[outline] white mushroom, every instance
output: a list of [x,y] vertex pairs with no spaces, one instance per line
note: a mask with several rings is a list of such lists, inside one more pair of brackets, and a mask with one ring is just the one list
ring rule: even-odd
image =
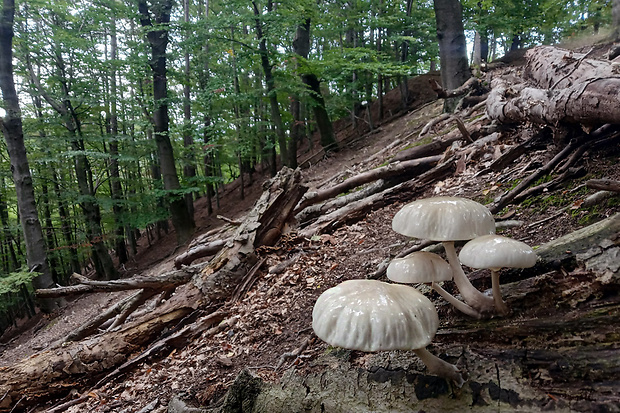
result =
[[483,269],[490,269],[492,276],[492,286],[493,296],[496,308],[499,313],[504,315],[509,313],[509,309],[503,300],[501,294],[499,280],[499,270],[502,268],[528,268],[535,265],[537,258],[536,254],[532,248],[523,242],[499,235],[488,235],[476,238],[468,242],[462,249],[459,255],[460,261],[464,264],[472,268]]
[[468,199],[455,197],[435,197],[418,200],[404,206],[394,217],[392,223],[392,228],[397,232],[407,236],[435,241],[441,241],[443,245],[454,276],[454,280],[464,300],[468,304],[480,314],[493,312],[494,308],[493,299],[483,294],[474,287],[464,273],[457,256],[454,246],[454,241],[463,240],[469,240],[481,236],[495,233],[495,224],[491,212],[484,206],[474,201]]
[[460,387],[463,383],[463,379],[457,367],[431,354],[425,348],[433,339],[439,324],[437,312],[431,301],[415,289],[407,286],[390,284],[374,280],[349,280],[323,292],[314,305],[312,326],[317,336],[330,345],[369,352],[385,350],[412,350],[420,357],[431,373],[453,381]]
[[480,318],[479,312],[456,298],[438,284],[438,282],[453,280],[453,274],[451,266],[437,254],[429,252],[418,251],[401,258],[396,258],[391,261],[387,269],[387,276],[390,280],[401,283],[431,283],[431,287],[436,291],[447,301],[460,311],[474,318]]

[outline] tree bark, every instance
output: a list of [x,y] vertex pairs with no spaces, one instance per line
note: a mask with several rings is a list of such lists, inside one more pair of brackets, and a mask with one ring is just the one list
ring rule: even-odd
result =
[[433,167],[442,159],[442,155],[436,155],[418,159],[411,160],[403,162],[391,163],[383,167],[364,172],[350,178],[339,184],[327,189],[312,193],[309,192],[296,211],[299,212],[310,205],[318,203],[353,189],[364,184],[381,179],[385,179],[397,176],[404,181],[407,177],[425,172]]
[[[189,45],[185,45],[187,49],[184,54],[184,74],[183,97],[183,111],[184,115],[183,134],[183,142],[185,151],[184,156],[183,174],[191,186],[196,186],[194,181],[196,176],[196,170],[193,144],[194,144],[192,133],[191,120],[191,93],[190,60]],[[189,212],[190,216],[194,217],[194,193],[191,192],[185,195],[185,199]],[[190,22],[189,15],[189,11],[190,5],[189,0],[183,0],[184,22],[188,27]],[[189,33],[187,33],[185,41],[189,43]]]
[[[36,207],[35,195],[23,135],[21,113],[13,75],[12,54],[13,27],[15,8],[14,0],[4,0],[0,17],[0,88],[2,92],[6,114],[4,119],[0,118],[0,125],[6,142],[11,164],[11,169],[16,192],[20,219],[25,239],[27,260],[29,269],[40,273],[33,281],[35,288],[48,288],[54,282],[46,260],[46,246]],[[57,307],[56,302],[50,299],[43,299],[38,303],[44,312],[51,312]]]
[[[269,59],[269,55],[267,47],[266,39],[263,32],[262,14],[256,1],[252,1],[253,11],[254,9],[256,35],[259,42],[259,48],[261,64],[265,77],[265,81],[267,88],[267,96],[269,100],[272,120],[278,139],[278,144],[282,163],[286,166],[290,166],[290,161],[288,157],[287,142],[276,93],[275,82],[272,72],[272,65]],[[271,0],[268,0],[268,9],[271,9]]]
[[487,100],[487,112],[490,118],[506,123],[515,123],[523,121],[529,121],[540,124],[579,123],[587,127],[592,127],[607,123],[616,124],[620,123],[620,112],[617,107],[617,97],[620,92],[620,82],[611,63],[587,59],[586,55],[572,54],[563,50],[549,47],[538,47],[526,52],[527,64],[526,74],[540,87],[530,87],[524,83],[514,85],[512,80],[501,78],[492,80],[492,90]]
[[172,6],[172,0],[160,0],[152,6],[156,27],[154,27],[148,5],[145,0],[140,0],[138,4],[141,24],[148,31],[146,36],[151,49],[152,57],[150,63],[153,75],[153,97],[155,104],[155,109],[153,114],[154,128],[154,135],[157,146],[159,161],[165,190],[170,191],[168,202],[172,222],[176,232],[177,242],[180,245],[188,241],[192,236],[195,226],[194,220],[190,212],[185,197],[181,194],[173,193],[181,188],[176,170],[175,158],[169,135],[169,126],[167,82],[166,51],[169,35],[167,26],[170,22],[170,14]]
[[462,16],[462,7],[459,0],[434,0],[434,5],[440,53],[441,73],[441,78],[443,87],[448,90],[455,89],[460,86],[472,76],[469,68]]
[[119,263],[122,264],[128,262],[128,254],[125,239],[125,224],[123,219],[124,209],[122,204],[123,196],[118,158],[119,154],[118,141],[118,137],[117,88],[117,72],[115,64],[118,58],[117,45],[116,18],[112,17],[110,37],[110,59],[112,63],[112,70],[110,78],[110,128],[111,138],[109,147],[110,153],[110,165],[111,197],[113,201],[113,211],[115,219],[115,248]]

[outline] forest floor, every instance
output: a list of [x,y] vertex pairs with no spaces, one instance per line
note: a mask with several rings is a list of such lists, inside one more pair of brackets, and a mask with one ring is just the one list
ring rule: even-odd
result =
[[[143,363],[133,371],[91,391],[91,398],[67,412],[165,412],[170,400],[181,392],[190,403],[208,408],[218,404],[244,368],[267,383],[293,381],[291,373],[306,377],[323,374],[334,361],[324,361],[329,347],[315,336],[311,327],[312,308],[318,296],[328,288],[348,279],[365,278],[376,271],[379,265],[412,244],[411,240],[391,230],[392,217],[404,204],[396,203],[369,213],[363,220],[311,239],[281,242],[263,254],[268,263],[259,271],[256,282],[245,295],[227,305],[227,314],[236,316],[229,327],[213,335],[203,337],[160,358]],[[510,285],[506,299],[513,311],[503,322],[489,321],[498,331],[482,330],[481,324],[468,322],[431,291],[425,292],[437,305],[442,325],[431,351],[458,364],[472,379],[467,408],[472,410],[537,411],[543,409],[569,411],[620,411],[619,401],[612,396],[620,382],[617,365],[604,374],[594,369],[590,377],[553,376],[564,367],[558,360],[528,359],[522,353],[564,348],[567,360],[579,353],[578,340],[584,348],[604,351],[617,349],[611,331],[592,332],[592,326],[579,326],[584,334],[558,338],[549,323],[565,323],[573,312],[609,311],[604,320],[617,320],[618,312],[618,285],[599,282],[597,274],[579,268],[568,271],[561,269],[536,278],[536,282],[550,282],[537,297],[532,296],[523,280]],[[362,119],[356,131],[345,120],[336,125],[342,149],[325,157],[317,150],[299,149],[305,183],[312,189],[385,164],[397,152],[418,142],[418,133],[427,122],[441,113],[443,102],[435,99],[426,76],[411,79],[410,88],[415,95],[408,111],[381,124],[371,133]],[[583,185],[588,178],[608,178],[620,181],[619,149],[615,147],[586,153],[576,166],[584,168],[580,176],[553,189],[506,208],[501,215],[524,223],[501,232],[535,247],[619,212],[620,204],[618,196],[586,210],[580,206],[584,198],[594,192]],[[463,171],[426,188],[421,198],[437,195],[461,196],[487,203],[553,157],[558,148],[552,147],[530,151],[502,172],[479,174],[492,160],[492,153],[468,163]],[[42,350],[122,297],[125,293],[99,293],[71,300],[61,313],[36,319],[1,347],[0,366],[4,366]],[[419,372],[415,379],[406,379],[418,386],[423,382],[434,397],[445,395],[452,401],[461,399],[459,391],[421,380],[424,367],[397,354],[382,356],[350,352],[334,357],[350,371],[382,375],[374,381],[396,386],[400,373]],[[241,220],[262,192],[261,182],[269,177],[257,173],[241,201],[238,181],[224,186],[219,207],[208,217],[204,198],[196,201],[197,236],[225,224],[215,214]],[[125,276],[159,274],[172,270],[174,258],[184,250],[176,247],[173,231],[151,244],[142,236],[139,253],[124,266]],[[519,376],[534,390],[530,399],[505,382],[500,386],[500,361],[506,363],[502,368],[520,370]],[[503,132],[501,142],[494,147],[501,151],[520,140],[520,134],[529,124]],[[391,91],[385,99],[385,114],[397,113],[400,102],[397,91]],[[483,271],[470,274],[481,290],[490,289],[490,280]],[[409,139],[368,163],[368,159],[399,138],[410,135]],[[295,259],[282,273],[269,273],[269,268],[291,258]],[[477,365],[462,365],[474,359],[488,361],[490,368],[480,372]],[[322,405],[321,411],[376,411],[350,408],[331,409]],[[435,132],[444,133],[448,125],[439,123]],[[583,387],[594,380],[599,384],[596,388]],[[418,387],[414,388],[418,399],[423,399]],[[378,118],[376,104],[372,109],[374,118]],[[426,411],[440,411],[431,406],[426,405]],[[85,388],[75,387],[80,394]],[[515,333],[514,326],[523,328]]]

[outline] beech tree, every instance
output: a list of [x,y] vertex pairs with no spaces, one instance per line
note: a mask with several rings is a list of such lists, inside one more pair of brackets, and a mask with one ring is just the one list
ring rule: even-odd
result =
[[180,185],[176,170],[174,153],[169,134],[168,94],[167,85],[166,50],[168,43],[168,27],[172,5],[172,0],[161,0],[149,7],[146,1],[140,0],[138,4],[141,26],[146,29],[146,37],[151,49],[151,59],[150,63],[153,79],[153,89],[154,111],[153,115],[154,133],[165,191],[169,191],[169,197],[168,201],[172,222],[177,234],[177,242],[183,245],[191,236],[195,227],[194,221],[184,195],[179,193]]
[[[0,118],[0,124],[6,143],[11,162],[11,167],[26,248],[26,253],[29,270],[41,274],[33,279],[34,288],[50,288],[54,283],[46,259],[46,247],[36,205],[32,178],[23,136],[21,112],[13,75],[13,26],[15,11],[15,5],[14,0],[3,0],[2,11],[0,15],[0,88],[2,92],[5,114],[4,118]],[[54,299],[41,299],[40,304],[41,309],[46,312],[51,312],[57,307]]]
[[459,0],[434,0],[434,5],[437,28],[437,36],[439,44],[442,86],[446,89],[450,90],[462,85],[471,75],[468,62],[466,45],[462,15],[462,7]]

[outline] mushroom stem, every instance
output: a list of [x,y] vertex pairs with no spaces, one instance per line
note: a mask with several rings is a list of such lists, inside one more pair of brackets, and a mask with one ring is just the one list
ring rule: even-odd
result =
[[413,350],[426,366],[431,374],[436,375],[445,379],[453,381],[457,387],[461,388],[464,382],[464,380],[459,370],[456,366],[445,361],[434,355],[424,348]]
[[467,315],[476,319],[482,319],[482,314],[467,304],[459,300],[444,289],[438,284],[432,281],[431,286],[438,293],[448,302],[458,310]]
[[499,271],[495,269],[491,269],[492,283],[492,290],[495,307],[497,312],[502,315],[506,315],[510,313],[510,309],[503,300],[501,293],[499,279]]
[[448,261],[452,269],[455,283],[463,298],[463,300],[473,308],[481,313],[494,313],[494,299],[483,294],[473,286],[465,274],[462,268],[455,249],[453,241],[442,241]]

